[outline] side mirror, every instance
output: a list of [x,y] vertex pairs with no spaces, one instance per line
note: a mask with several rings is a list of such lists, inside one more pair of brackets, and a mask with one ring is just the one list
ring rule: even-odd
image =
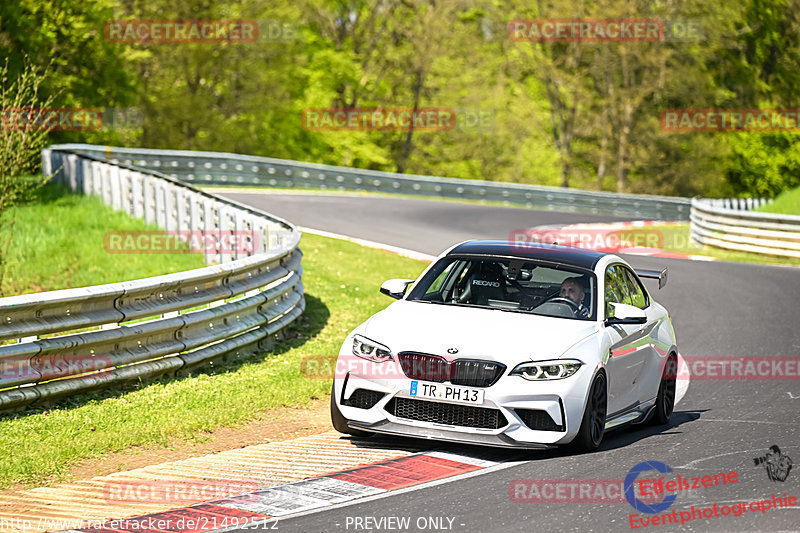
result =
[[620,324],[641,324],[646,323],[647,319],[645,311],[637,307],[631,305],[611,302],[610,304],[613,308],[613,316],[606,318],[605,325]]
[[380,288],[380,292],[393,298],[399,299],[403,298],[406,290],[413,280],[403,279],[392,279],[384,282]]

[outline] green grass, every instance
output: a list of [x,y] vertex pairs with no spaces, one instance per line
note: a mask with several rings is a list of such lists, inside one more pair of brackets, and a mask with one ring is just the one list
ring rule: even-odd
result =
[[[690,224],[686,222],[677,224],[649,226],[635,230],[619,232],[620,238],[637,242],[648,242],[647,237],[657,231],[657,247],[670,251],[689,254],[706,256],[725,261],[753,263],[767,264],[800,265],[800,259],[776,256],[769,256],[745,252],[739,252],[731,250],[727,250],[706,246],[701,247],[691,243],[689,239],[689,232]],[[635,234],[639,234],[638,241]]]
[[235,427],[262,416],[266,410],[283,406],[305,406],[313,399],[328,397],[331,379],[312,379],[301,375],[300,359],[305,356],[332,356],[337,354],[344,337],[355,326],[393,301],[377,291],[381,283],[388,278],[416,278],[426,263],[351,243],[307,234],[301,239],[307,307],[299,325],[285,341],[264,357],[181,379],[162,379],[112,392],[101,392],[72,398],[49,410],[28,411],[0,418],[0,468],[0,488],[21,484],[38,485],[59,480],[79,461],[139,445],[168,445],[178,439],[203,440],[209,431],[221,426]]
[[800,215],[800,188],[796,188],[782,193],[771,203],[765,205],[759,208],[758,211],[772,213],[783,214]]
[[[158,230],[156,226],[149,226],[140,220],[106,206],[100,198],[69,194],[65,188],[55,185],[47,185],[41,189],[31,201],[18,207],[4,211],[0,217],[0,240],[3,244],[5,270],[1,293],[6,296],[124,281],[204,267],[205,263],[202,254],[109,253],[105,247],[106,232]],[[10,246],[5,246],[10,234]]]

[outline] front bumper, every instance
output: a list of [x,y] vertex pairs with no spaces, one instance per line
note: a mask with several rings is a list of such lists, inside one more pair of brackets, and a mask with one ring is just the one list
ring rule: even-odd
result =
[[518,442],[503,434],[494,435],[466,434],[441,429],[417,427],[409,424],[400,424],[386,420],[370,425],[351,421],[348,426],[353,429],[389,435],[468,444],[473,444],[507,448],[538,449],[542,450],[554,448],[554,445]]
[[[529,381],[519,376],[509,376],[510,369],[492,386],[484,388],[484,401],[482,405],[465,407],[462,403],[421,399],[410,395],[412,380],[397,372],[388,372],[392,377],[382,377],[385,373],[371,370],[365,372],[349,371],[334,380],[335,401],[351,428],[385,434],[499,447],[543,449],[570,442],[579,430],[594,369],[584,364],[576,374],[565,379],[549,381]],[[395,402],[401,402],[405,405],[424,403],[426,413],[432,411],[448,415],[407,415],[407,408],[398,417]],[[470,409],[490,409],[494,417],[479,417],[483,419],[498,420],[496,424],[476,423],[476,417],[462,412]],[[375,365],[391,365],[395,362],[375,363]],[[479,424],[476,428],[465,425],[465,418],[468,424]],[[363,402],[363,397],[371,397],[371,401]],[[546,420],[548,424],[531,423]],[[453,423],[444,423],[445,419]]]

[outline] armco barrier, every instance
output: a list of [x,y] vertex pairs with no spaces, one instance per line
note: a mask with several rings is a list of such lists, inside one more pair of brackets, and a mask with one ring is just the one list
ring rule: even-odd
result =
[[677,197],[625,194],[585,191],[564,188],[464,179],[434,177],[366,170],[228,153],[122,148],[74,144],[63,146],[77,153],[92,155],[104,160],[121,162],[141,168],[154,169],[185,182],[199,185],[250,186],[367,191],[506,202],[539,209],[613,215],[651,220],[689,220],[690,199]]
[[258,235],[251,254],[214,249],[205,254],[208,267],[184,272],[114,284],[0,298],[0,342],[15,339],[19,342],[0,346],[0,410],[9,410],[40,401],[132,380],[188,372],[200,365],[246,357],[269,348],[278,334],[304,311],[305,303],[303,295],[300,234],[292,224],[273,216],[202,191],[156,171],[105,161],[88,153],[78,154],[67,146],[53,146],[43,151],[43,170],[77,191],[101,196],[107,204],[171,231],[192,230],[219,234],[248,231]]
[[692,241],[698,244],[733,250],[769,255],[800,258],[800,216],[755,212],[748,210],[766,203],[762,199],[722,200],[697,199],[692,199],[690,233]]

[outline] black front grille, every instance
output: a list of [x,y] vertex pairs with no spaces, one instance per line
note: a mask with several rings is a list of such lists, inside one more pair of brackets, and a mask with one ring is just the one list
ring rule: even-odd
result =
[[394,398],[385,405],[385,410],[396,417],[412,420],[436,423],[455,426],[489,429],[498,429],[507,426],[507,418],[497,409],[478,407],[404,398]]
[[564,431],[563,425],[556,424],[550,415],[545,410],[521,409],[516,409],[515,411],[522,421],[531,429],[545,431]]
[[400,352],[398,355],[401,367],[406,376],[412,379],[439,382],[443,382],[450,379],[450,364],[447,360],[440,356],[405,352]]
[[499,363],[489,361],[471,360],[457,360],[451,366],[453,370],[450,380],[452,384],[457,385],[477,387],[488,387],[494,384],[502,375],[506,367]]
[[343,405],[362,409],[370,409],[382,399],[386,394],[376,391],[364,389],[356,389],[350,397],[342,402]]
[[397,355],[405,375],[412,379],[437,382],[449,381],[455,385],[478,387],[488,387],[494,384],[503,374],[505,370],[505,365],[492,361],[461,359],[450,362],[440,356],[408,352],[402,352]]

